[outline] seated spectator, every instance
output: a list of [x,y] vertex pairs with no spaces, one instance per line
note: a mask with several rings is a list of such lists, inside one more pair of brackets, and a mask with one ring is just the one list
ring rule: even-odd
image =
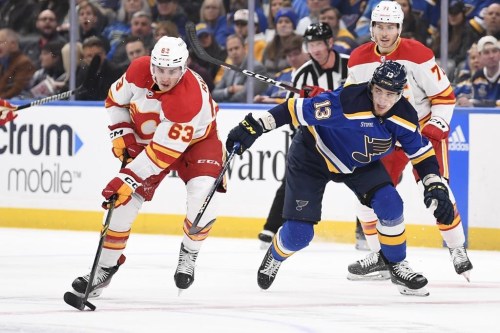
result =
[[[245,102],[247,93],[247,80],[253,80],[245,74],[231,70],[226,70],[220,82],[217,83],[212,93],[214,100],[218,102]],[[243,69],[248,68],[247,63],[247,53],[242,39],[236,35],[231,35],[227,37],[226,48],[229,57],[233,65]],[[262,81],[254,80],[254,95],[263,93],[268,85]],[[263,65],[259,62],[254,62],[254,72],[261,74],[266,75]]]
[[331,7],[326,7],[321,10],[319,16],[319,22],[325,23],[329,25],[333,32],[334,44],[333,48],[340,53],[350,54],[353,49],[358,46],[352,33],[344,27],[344,23],[341,19],[341,15],[338,9]]
[[[154,45],[154,40],[153,36],[151,16],[144,12],[140,11],[133,14],[131,21],[131,27],[130,36],[141,38],[147,50],[151,50]],[[128,61],[127,55],[125,49],[125,44],[122,42],[128,37],[124,37],[117,45],[112,55],[111,61],[118,67],[123,68]],[[111,52],[111,50],[108,54],[108,59]]]
[[407,38],[414,39],[420,42],[425,45],[427,44],[427,39],[430,38],[428,31],[429,26],[428,22],[425,17],[418,17],[417,14],[412,11],[412,0],[396,0],[400,5],[403,11],[404,15],[403,25],[402,30],[401,37]]
[[484,24],[486,32],[485,31],[486,35],[490,35],[494,37],[498,40],[500,40],[500,3],[496,2],[488,6],[485,11],[484,18]]
[[[284,7],[292,7],[291,1],[289,0],[270,0],[270,2],[267,17],[267,28],[265,32],[266,42],[270,42],[273,38],[275,34],[275,20],[276,14],[278,10]],[[299,19],[298,15],[297,17],[297,21]],[[295,10],[294,11],[296,14]]]
[[24,97],[29,98],[41,98],[57,94],[64,88],[66,81],[66,75],[63,64],[62,57],[62,49],[64,45],[64,42],[52,41],[43,46],[40,56],[40,60],[41,68],[35,72],[30,82],[27,93]]
[[177,27],[173,22],[169,21],[159,21],[161,22],[153,23],[154,37],[154,43],[156,43],[160,38],[164,36],[175,37],[180,37],[180,35]]
[[9,28],[23,36],[35,32],[35,27],[34,23],[39,12],[37,1],[31,0],[5,0],[0,8],[0,28]]
[[38,0],[39,6],[38,11],[41,12],[48,10],[52,11],[57,19],[57,23],[56,25],[58,26],[62,24],[65,17],[68,13],[70,8],[70,4],[69,1],[51,0]]
[[[200,23],[196,25],[196,34],[199,40],[201,45],[206,52],[211,56],[221,61],[225,61],[227,56],[227,52],[219,46],[215,40],[212,29],[205,23]],[[195,55],[192,56],[193,61],[197,63],[201,66],[207,69],[213,83],[219,69],[219,66],[212,63],[199,58]]]
[[205,23],[212,29],[215,40],[219,46],[224,47],[226,39],[229,34],[228,28],[227,24],[226,13],[222,0],[204,0],[201,6],[200,11],[200,23]]
[[[457,75],[455,77],[455,83],[457,87],[462,83],[466,81],[470,81],[470,79],[473,73],[482,68],[476,42],[468,50],[465,64],[456,71]],[[455,89],[455,94],[458,98],[458,95]]]
[[143,56],[149,55],[151,53],[147,50],[145,45],[143,41],[140,37],[128,36],[124,41],[125,49],[127,56],[128,61],[121,68],[122,73],[125,73],[128,67],[133,60]]
[[330,6],[330,0],[307,0],[307,6],[309,10],[309,15],[304,17],[299,20],[296,29],[296,34],[303,35],[310,24],[319,22],[319,15],[321,10]]
[[153,18],[155,22],[168,20],[173,22],[177,27],[180,34],[183,38],[185,35],[185,26],[187,22],[187,16],[185,12],[183,7],[179,4],[179,0],[156,0],[157,12]]
[[[282,71],[276,74],[274,78],[276,81],[286,83],[293,86],[293,77],[298,69],[306,62],[310,59],[309,54],[303,51],[303,37],[294,34],[283,46],[283,51],[290,66]],[[279,104],[284,102],[287,95],[287,90],[273,85],[268,87],[264,94],[255,96],[254,101],[256,103],[274,103]]]
[[471,79],[471,84],[469,92],[471,93],[472,97],[471,99],[462,98],[458,101],[460,106],[492,107],[493,106],[500,107],[500,46],[498,40],[492,36],[485,36],[480,39],[477,46],[480,57],[480,62],[484,67],[474,73]]
[[61,36],[57,30],[57,18],[54,12],[50,9],[46,9],[39,13],[36,22],[36,27],[37,31],[21,39],[21,46],[22,52],[28,56],[35,65],[36,68],[40,68],[40,55],[42,47],[51,41],[57,41],[63,43],[67,41],[63,36]]
[[[476,38],[475,33],[466,18],[466,8],[462,0],[455,1],[451,2],[448,12],[448,63],[447,68],[443,68],[451,81],[454,81],[455,68],[462,66],[462,62],[465,62],[466,54],[468,50]],[[432,49],[437,59],[440,57],[440,35],[438,32],[433,42]]]
[[4,99],[8,99],[16,97],[25,89],[26,89],[35,71],[35,66],[27,56],[20,51],[19,44],[19,36],[12,29],[4,28],[0,30],[0,98]]
[[100,8],[93,2],[84,0],[80,2],[77,10],[79,23],[79,40],[82,41],[91,36],[100,36],[103,30],[107,23],[105,16],[100,12]]
[[110,86],[123,74],[120,69],[106,59],[106,44],[100,37],[92,36],[85,40],[82,45],[83,53],[83,59],[85,66],[81,68],[77,75],[77,79],[76,86],[80,86],[87,74],[88,66],[95,55],[99,56],[101,62],[98,72],[98,80],[97,85],[90,90],[82,92],[76,95],[76,100],[84,100],[103,101],[107,96]]
[[264,50],[263,57],[263,64],[267,73],[272,76],[290,66],[284,53],[283,47],[293,36],[297,36],[294,32],[296,27],[298,18],[292,8],[288,7],[285,7],[278,10],[275,17],[276,34],[270,42],[269,42]]
[[[235,34],[244,40],[248,52],[248,27],[249,13],[248,9],[238,9],[234,14],[234,28]],[[255,32],[254,39],[254,60],[261,62],[263,57],[263,53],[266,46],[265,35],[259,31],[259,19],[257,15],[254,15]]]
[[72,74],[71,69],[71,65],[70,54],[73,49],[73,53],[74,51],[76,62],[76,74],[75,81],[78,76],[78,71],[84,66],[83,57],[82,43],[78,42],[72,47],[70,43],[66,43],[63,47],[61,51],[62,56],[62,60],[65,74],[65,86],[60,91],[66,91],[70,90],[69,83],[70,78]]

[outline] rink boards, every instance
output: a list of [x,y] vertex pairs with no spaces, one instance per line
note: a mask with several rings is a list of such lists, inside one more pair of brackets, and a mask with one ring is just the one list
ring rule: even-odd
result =
[[[100,206],[102,201],[101,190],[118,171],[120,163],[113,157],[107,128],[108,118],[102,104],[61,102],[48,106],[40,106],[22,110],[16,121],[0,128],[0,227],[16,227],[79,230],[98,230],[103,216]],[[497,190],[500,186],[500,179],[495,171],[500,159],[497,154],[496,140],[500,135],[500,109],[457,109],[451,126],[450,139],[450,169],[452,184],[468,235],[469,247],[476,249],[500,249],[500,205],[496,204]],[[214,236],[255,237],[261,229],[275,193],[284,174],[285,155],[291,139],[288,128],[281,128],[261,137],[249,152],[235,158],[228,172],[228,192],[221,201],[219,217],[212,232]],[[168,234],[181,234],[182,222],[185,212],[185,191],[183,183],[174,175],[170,175],[160,186],[153,201],[144,205],[141,213],[133,228],[133,232]],[[323,220],[316,228],[317,237],[346,243],[354,241],[354,215],[355,197],[344,185],[331,183],[327,188],[323,202]],[[409,166],[398,188],[405,202],[405,218],[407,225],[409,245],[439,247],[442,242],[432,217],[423,204]],[[270,106],[222,104],[218,117],[219,135],[224,143],[227,133],[249,112],[260,114]]]

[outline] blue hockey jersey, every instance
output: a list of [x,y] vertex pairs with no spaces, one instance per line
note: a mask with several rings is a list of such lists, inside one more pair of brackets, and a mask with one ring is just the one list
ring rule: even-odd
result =
[[329,91],[312,98],[289,99],[286,103],[290,114],[291,121],[295,126],[304,125],[315,139],[316,148],[324,158],[331,172],[348,174],[353,172],[355,168],[364,166],[383,157],[391,152],[398,141],[421,177],[430,173],[439,174],[439,169],[434,150],[428,140],[420,134],[417,112],[405,98],[401,98],[385,116],[379,118],[372,113],[373,104],[368,91],[367,83],[338,88],[334,91]]

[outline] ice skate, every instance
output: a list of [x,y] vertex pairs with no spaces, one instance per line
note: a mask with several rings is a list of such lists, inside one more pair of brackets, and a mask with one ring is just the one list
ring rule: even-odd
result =
[[355,247],[356,250],[365,251],[370,251],[370,249],[366,240],[366,237],[364,233],[361,225],[358,219],[356,220],[355,240],[356,238]]
[[470,283],[470,271],[472,270],[473,266],[468,257],[467,252],[464,246],[458,246],[460,247],[451,248],[449,249],[451,257],[456,273],[463,276]]
[[189,288],[194,281],[194,276],[195,262],[198,255],[198,251],[191,252],[184,247],[184,244],[181,244],[181,248],[180,248],[178,265],[176,271],[174,275],[175,284],[179,289],[179,296],[182,290]]
[[378,252],[373,252],[369,254],[363,259],[356,262],[348,266],[348,274],[347,279],[352,281],[361,280],[386,280],[390,278],[389,269],[383,259]]
[[[125,262],[126,258],[122,253],[119,259],[116,266],[105,268],[107,267],[98,266],[95,274],[93,284],[90,292],[89,293],[89,298],[97,297],[101,294],[103,289],[107,287],[110,283],[113,276],[118,270],[121,265]],[[74,294],[80,297],[84,297],[90,276],[90,273],[75,279],[72,284]]]
[[409,266],[407,261],[403,261],[401,262],[392,264],[388,264],[391,276],[392,283],[397,285],[399,291],[402,295],[419,296],[429,296],[429,292],[424,288],[428,282],[426,278],[421,274],[413,271]]
[[275,259],[274,258],[271,251],[271,247],[269,247],[258,271],[258,277],[257,281],[260,288],[265,290],[269,288],[272,284],[276,276],[280,266],[282,262]]
[[260,248],[261,249],[263,250],[268,249],[272,242],[275,233],[272,232],[268,230],[262,230],[258,235],[259,240],[261,241]]

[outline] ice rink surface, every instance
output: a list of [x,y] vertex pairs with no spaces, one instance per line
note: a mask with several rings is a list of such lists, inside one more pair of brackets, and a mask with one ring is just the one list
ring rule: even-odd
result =
[[262,292],[256,284],[257,269],[265,253],[259,246],[258,239],[237,239],[207,238],[198,258],[194,285],[179,296],[173,280],[181,240],[181,236],[159,236],[132,234],[126,251],[127,261],[114,277],[112,283],[99,298],[90,300],[98,310],[81,312],[64,303],[63,294],[68,291],[74,278],[90,270],[99,238],[99,233],[20,229],[0,229],[0,332],[120,332],[174,332],[178,333],[267,332],[287,333],[340,332],[499,332],[500,296],[500,252],[470,251],[469,255],[474,265],[470,282],[455,274],[447,249],[408,248],[408,259],[412,268],[423,273],[428,279],[429,297],[401,296],[396,287],[387,281],[371,282],[353,282],[346,279],[347,265],[368,253],[356,251],[352,244],[338,244],[316,241],[284,262],[272,287]]

